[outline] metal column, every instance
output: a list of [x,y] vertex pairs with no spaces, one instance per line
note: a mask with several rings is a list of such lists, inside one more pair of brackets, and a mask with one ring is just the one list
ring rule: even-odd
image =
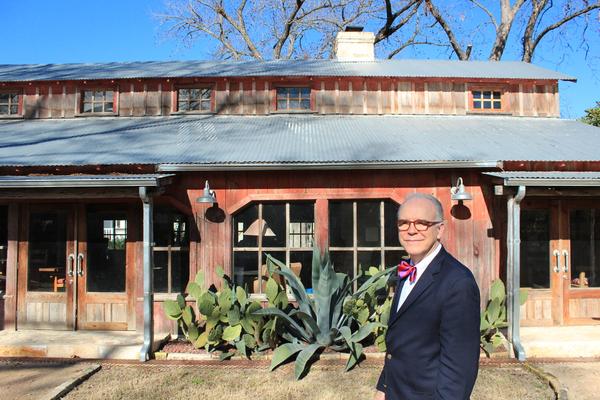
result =
[[143,271],[144,293],[143,309],[144,317],[144,342],[140,354],[140,361],[146,361],[150,359],[153,351],[152,347],[154,338],[153,325],[153,268],[152,248],[153,242],[153,203],[151,195],[148,192],[146,187],[139,187],[139,194],[143,204]]

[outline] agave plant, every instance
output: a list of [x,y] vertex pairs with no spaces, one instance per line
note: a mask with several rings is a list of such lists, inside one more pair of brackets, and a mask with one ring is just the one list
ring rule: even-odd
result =
[[[187,291],[196,302],[197,316],[193,307],[186,304],[182,295],[178,295],[177,301],[167,300],[163,306],[168,319],[176,320],[186,338],[197,348],[204,348],[208,351],[230,347],[235,350],[222,351],[220,356],[221,360],[227,359],[237,353],[248,357],[248,353],[259,352],[277,345],[277,338],[281,335],[280,323],[273,318],[267,320],[263,317],[253,313],[261,308],[261,303],[254,301],[250,301],[247,292],[241,287],[234,284],[221,268],[217,268],[217,275],[222,278],[222,289],[218,291],[213,287],[204,290],[204,275],[201,271],[196,275],[195,280],[188,284]],[[284,308],[288,306],[287,297],[284,292],[271,277],[267,284],[267,292],[270,300],[269,305],[275,308]]]
[[284,277],[298,304],[298,308],[289,308],[287,312],[279,308],[271,307],[256,311],[255,314],[279,317],[287,326],[287,331],[283,336],[288,342],[277,347],[274,352],[271,365],[272,370],[297,353],[295,364],[295,375],[297,379],[303,376],[317,352],[327,348],[337,351],[349,351],[349,357],[346,366],[346,370],[353,368],[361,358],[363,347],[361,342],[383,325],[379,322],[369,321],[363,316],[356,318],[350,313],[344,313],[344,305],[354,301],[356,305],[368,293],[374,293],[373,287],[384,287],[390,274],[396,267],[380,271],[369,277],[356,292],[352,292],[354,280],[350,280],[346,274],[335,272],[327,251],[322,256],[319,248],[313,248],[312,279],[313,297],[309,296],[300,279],[283,263],[268,255],[267,266],[270,272],[279,274]]

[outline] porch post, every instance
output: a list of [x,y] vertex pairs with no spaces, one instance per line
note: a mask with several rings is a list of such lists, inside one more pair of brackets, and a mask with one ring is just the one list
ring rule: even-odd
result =
[[508,335],[508,339],[512,345],[513,351],[516,358],[520,361],[525,361],[526,357],[525,352],[520,339],[520,236],[520,203],[525,196],[526,186],[519,186],[515,196],[510,196],[507,202],[507,262],[507,297]]
[[153,279],[152,268],[153,260],[152,256],[153,234],[153,200],[146,187],[139,187],[139,194],[143,204],[143,267],[144,299],[143,305],[144,315],[144,341],[143,346],[140,352],[140,361],[145,361],[149,360],[153,350],[152,348],[154,336],[153,328]]
[[8,221],[8,230],[6,284],[6,292],[0,296],[4,295],[4,318],[3,325],[3,329],[10,330],[17,330],[17,294],[18,290],[17,281],[17,277],[18,273],[17,268],[18,250],[19,220],[21,210],[17,203],[11,202],[8,206],[8,213],[7,217]]

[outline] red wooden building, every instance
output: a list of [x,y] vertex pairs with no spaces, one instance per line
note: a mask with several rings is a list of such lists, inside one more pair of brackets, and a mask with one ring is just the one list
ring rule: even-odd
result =
[[[162,316],[161,302],[184,290],[189,279],[202,269],[215,284],[217,265],[260,298],[264,255],[270,253],[291,265],[310,287],[310,254],[313,244],[329,247],[336,268],[353,276],[368,265],[394,265],[403,257],[395,226],[396,209],[406,195],[416,191],[435,194],[443,203],[448,224],[445,247],[474,271],[485,301],[491,281],[502,276],[512,292],[520,286],[531,288],[527,304],[510,310],[525,325],[597,324],[600,310],[600,129],[559,118],[558,81],[575,79],[522,62],[375,60],[369,55],[343,52],[347,36],[372,44],[372,33],[352,32],[338,36],[338,60],[215,62],[158,62],[44,65],[0,65],[0,245],[4,255],[0,268],[4,329],[133,330],[146,333],[171,331],[171,324]],[[213,203],[199,201],[206,181],[214,192]],[[452,199],[460,179],[470,200]],[[519,323],[511,323],[517,351]]]

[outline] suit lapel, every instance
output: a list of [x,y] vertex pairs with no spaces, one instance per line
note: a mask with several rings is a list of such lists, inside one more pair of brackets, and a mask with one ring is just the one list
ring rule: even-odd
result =
[[442,247],[439,252],[426,269],[400,308],[396,313],[397,306],[400,292],[394,302],[393,315],[391,315],[389,325],[390,325],[412,305],[420,296],[435,280],[437,275],[440,271],[441,265],[446,254],[444,248]]

